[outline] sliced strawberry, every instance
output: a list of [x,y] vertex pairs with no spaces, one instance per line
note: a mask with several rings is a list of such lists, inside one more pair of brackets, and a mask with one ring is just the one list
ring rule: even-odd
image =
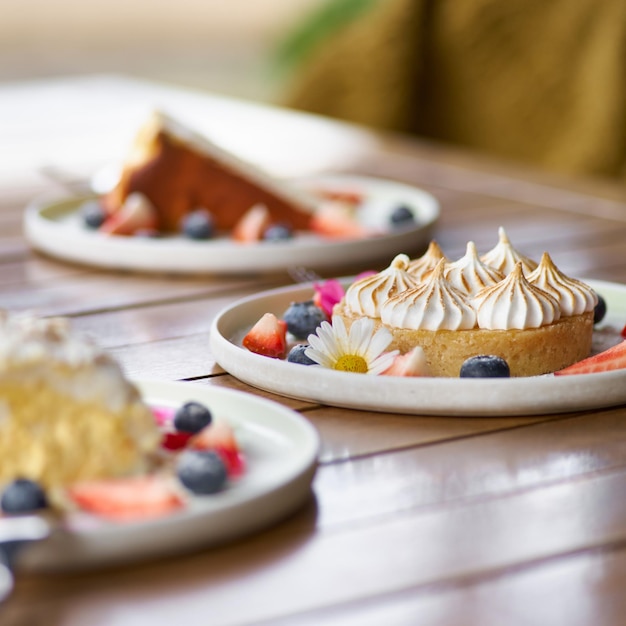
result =
[[192,435],[192,433],[177,431],[168,431],[163,433],[163,437],[161,441],[161,445],[164,449],[173,451],[180,450],[186,447]]
[[183,507],[183,502],[181,498],[163,477],[153,476],[141,476],[115,479],[87,481],[74,484],[68,490],[69,497],[83,510],[117,521],[129,521],[161,516]]
[[626,325],[625,325],[620,333],[620,335],[624,338],[626,338]]
[[387,376],[398,376],[409,377],[432,376],[431,371],[422,348],[417,346],[405,354],[396,356],[391,366],[381,374]]
[[321,189],[314,192],[319,196],[328,200],[337,201],[354,205],[360,204],[364,200],[364,196],[361,192],[354,190],[341,190]]
[[142,193],[132,193],[127,198],[119,210],[106,219],[99,230],[104,233],[119,235],[132,235],[139,231],[153,231],[157,229],[158,222],[158,218],[156,210],[150,201]]
[[237,442],[233,431],[229,424],[223,421],[215,421],[192,437],[189,442],[189,448],[200,450],[214,450],[220,455],[226,466],[227,470],[229,476],[237,476],[242,474],[245,468],[244,457]]
[[556,375],[562,375],[592,373],[602,372],[619,369],[626,368],[626,340],[596,355],[591,356],[581,361],[554,373]]
[[232,238],[237,241],[244,243],[256,242],[261,240],[265,231],[271,223],[271,218],[268,208],[262,204],[257,204],[250,208],[240,219],[234,227],[232,233]]
[[322,204],[317,210],[312,217],[311,224],[311,230],[321,235],[329,238],[346,239],[356,239],[363,238],[371,234],[356,218],[353,208],[344,204],[331,202]]
[[285,321],[277,318],[273,313],[265,313],[256,323],[246,335],[243,340],[243,346],[252,352],[274,358],[284,358],[286,354],[287,344],[286,338],[287,326]]

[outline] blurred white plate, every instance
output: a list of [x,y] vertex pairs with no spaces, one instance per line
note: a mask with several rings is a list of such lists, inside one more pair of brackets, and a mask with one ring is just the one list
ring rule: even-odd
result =
[[222,492],[208,496],[191,498],[190,505],[181,511],[152,520],[127,523],[113,523],[97,520],[87,524],[69,520],[72,530],[58,532],[43,542],[26,547],[19,555],[18,569],[59,570],[80,567],[94,567],[168,555],[219,544],[262,529],[279,521],[305,503],[310,496],[310,486],[316,469],[319,450],[319,437],[313,425],[293,411],[279,404],[250,394],[185,382],[159,382],[137,382],[145,400],[153,406],[178,406],[185,401],[194,400],[205,403],[217,417],[228,421],[233,427],[246,458],[247,470]]
[[[212,325],[210,338],[212,353],[221,366],[238,379],[256,387],[287,396],[325,404],[363,410],[423,415],[462,416],[497,416],[547,414],[606,407],[626,403],[626,369],[597,374],[497,379],[375,377],[295,364],[258,355],[248,351],[240,345],[244,335],[266,311],[281,317],[291,302],[312,299],[313,290],[310,283],[268,291],[239,301],[219,314]],[[612,283],[588,280],[589,284],[607,300],[608,312],[601,326],[607,329],[602,333],[596,331],[596,344],[603,340],[612,344],[620,341],[619,332],[626,322],[626,286]]]
[[[305,179],[297,183],[332,190],[354,191],[362,193],[365,199],[358,211],[359,222],[383,229],[381,234],[357,240],[330,240],[311,234],[298,234],[292,239],[279,242],[262,242],[251,244],[241,244],[227,238],[218,238],[206,241],[194,241],[178,236],[155,238],[109,236],[89,230],[83,224],[77,209],[86,198],[35,201],[26,208],[24,223],[25,234],[32,246],[43,252],[65,260],[111,269],[127,269],[145,272],[158,272],[198,274],[213,273],[220,274],[265,273],[283,271],[292,266],[297,265],[320,271],[363,263],[373,264],[390,260],[396,250],[416,253],[429,242],[439,215],[439,204],[433,196],[417,188],[387,180],[356,176],[332,175]],[[399,204],[411,207],[416,221],[407,227],[390,229],[388,217]]]

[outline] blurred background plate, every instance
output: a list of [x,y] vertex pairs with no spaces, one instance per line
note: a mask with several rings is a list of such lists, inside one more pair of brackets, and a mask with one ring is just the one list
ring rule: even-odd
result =
[[[388,263],[398,250],[416,253],[427,246],[439,217],[439,204],[432,195],[422,190],[402,183],[369,177],[344,175],[325,175],[298,180],[299,185],[332,190],[360,192],[365,198],[358,212],[361,223],[380,227],[383,233],[371,237],[349,240],[331,240],[308,234],[299,234],[290,240],[252,244],[239,244],[227,238],[220,238],[204,241],[194,241],[180,237],[145,238],[139,237],[108,236],[89,230],[83,225],[78,210],[85,198],[36,200],[27,207],[24,220],[25,234],[31,245],[38,250],[57,258],[103,268],[158,272],[197,274],[211,273],[220,274],[265,273],[284,271],[295,264],[319,271],[362,265],[374,266],[378,263]],[[410,206],[416,220],[408,226],[390,229],[388,216],[400,205]]]

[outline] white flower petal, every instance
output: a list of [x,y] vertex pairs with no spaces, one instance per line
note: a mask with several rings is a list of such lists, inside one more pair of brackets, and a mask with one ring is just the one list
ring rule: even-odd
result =
[[382,354],[392,341],[392,334],[385,328],[380,328],[371,339],[368,350],[368,360],[373,360],[381,354]]
[[397,349],[393,351],[388,353],[384,353],[379,356],[371,362],[370,366],[367,373],[373,375],[378,375],[388,369],[392,364],[394,360],[396,355],[400,353]]

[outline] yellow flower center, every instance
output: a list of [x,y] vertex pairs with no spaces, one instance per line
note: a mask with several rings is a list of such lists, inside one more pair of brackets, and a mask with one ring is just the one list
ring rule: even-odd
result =
[[361,355],[342,355],[336,362],[333,369],[341,371],[360,373],[368,373],[368,363]]

